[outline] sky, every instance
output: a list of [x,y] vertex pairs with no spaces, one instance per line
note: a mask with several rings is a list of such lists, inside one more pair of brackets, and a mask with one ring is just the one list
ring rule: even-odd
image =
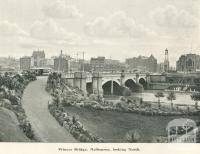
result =
[[164,59],[164,52],[166,48],[169,50],[169,58],[171,65],[175,64],[181,54],[193,53],[200,54],[199,23],[199,14],[200,0],[19,0],[0,0],[0,56],[10,56],[15,57],[30,56],[34,50],[44,50],[47,57],[58,55],[62,49],[65,54],[70,54],[73,58],[79,52],[79,58],[82,58],[82,52],[85,52],[85,58],[90,60],[90,57],[103,56],[107,58],[118,59],[122,61],[129,57],[141,56],[150,56],[152,53],[161,63]]

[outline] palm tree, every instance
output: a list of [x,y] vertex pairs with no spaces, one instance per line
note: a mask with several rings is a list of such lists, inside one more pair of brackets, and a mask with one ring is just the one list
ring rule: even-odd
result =
[[164,96],[163,92],[157,92],[155,95],[156,98],[158,98],[158,106],[159,110],[161,105],[160,104],[160,98],[163,97],[164,97]]

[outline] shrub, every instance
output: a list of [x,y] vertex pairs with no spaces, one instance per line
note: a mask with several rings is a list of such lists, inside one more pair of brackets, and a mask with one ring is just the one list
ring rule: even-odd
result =
[[8,98],[11,102],[12,105],[18,105],[19,103],[19,99],[17,97],[13,95],[9,95]]
[[79,121],[78,120],[74,115],[72,118],[72,123],[75,124]]
[[73,127],[70,131],[71,134],[77,139],[78,139],[80,132],[78,131],[74,128]]
[[90,139],[84,134],[80,134],[79,137],[79,141],[82,142],[90,142]]
[[121,109],[122,107],[122,106],[121,102],[117,102],[116,105],[116,107]]
[[132,130],[126,133],[128,134],[125,135],[125,139],[129,142],[131,143],[135,143],[139,141],[140,137],[140,136],[139,132],[135,130]]

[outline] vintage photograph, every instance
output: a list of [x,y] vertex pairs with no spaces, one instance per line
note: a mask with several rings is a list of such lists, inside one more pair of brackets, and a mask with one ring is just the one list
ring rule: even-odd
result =
[[176,143],[200,143],[200,34],[199,26],[200,22],[200,0],[19,0],[0,0],[0,142],[51,143]]

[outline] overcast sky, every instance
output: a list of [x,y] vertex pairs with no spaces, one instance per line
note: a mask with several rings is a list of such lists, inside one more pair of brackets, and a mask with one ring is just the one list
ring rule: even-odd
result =
[[168,48],[170,61],[174,65],[180,54],[191,53],[200,53],[199,24],[199,12],[200,0],[0,0],[0,56],[14,56],[18,57],[26,55],[31,55],[33,50],[43,49],[48,57],[59,54],[61,48],[64,53],[74,56],[78,52],[85,51],[85,56],[88,60],[92,56],[106,56],[107,58],[118,59],[122,61],[126,58],[140,55],[149,56],[153,54],[159,61],[163,61],[165,48]]

